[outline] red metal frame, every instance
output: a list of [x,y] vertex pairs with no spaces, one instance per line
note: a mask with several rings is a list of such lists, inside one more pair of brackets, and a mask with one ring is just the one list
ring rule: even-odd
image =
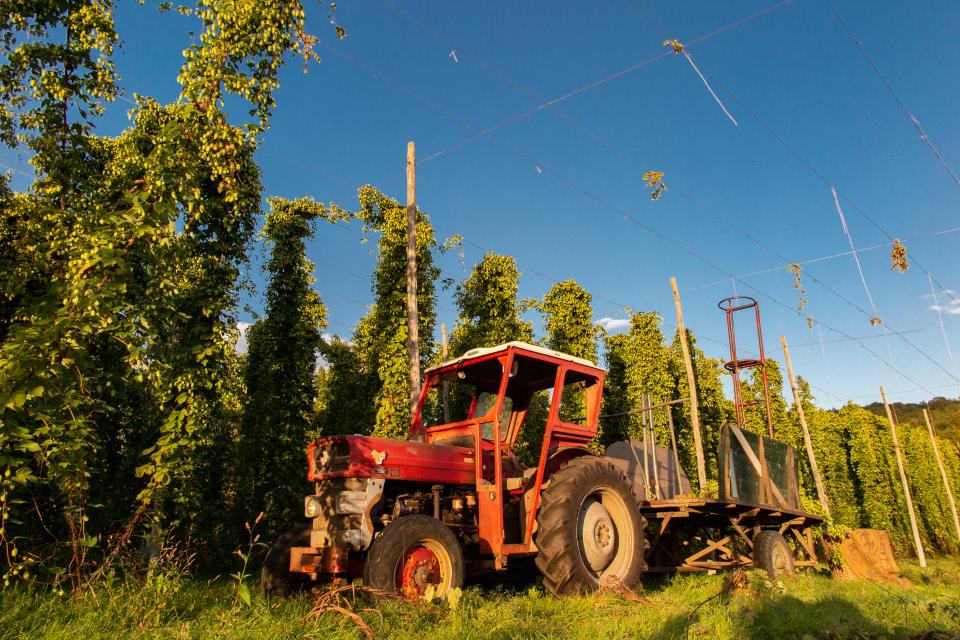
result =
[[[733,296],[720,301],[717,306],[725,312],[730,352],[730,360],[723,366],[732,374],[734,402],[737,424],[741,429],[745,429],[746,408],[750,406],[763,405],[765,409],[769,437],[773,437],[773,427],[761,325],[759,303],[753,298],[745,296]],[[734,314],[753,308],[758,339],[759,359],[744,359],[738,358]],[[763,399],[749,402],[744,401],[741,387],[740,370],[760,368],[763,386]]]
[[[452,429],[470,431],[475,441],[475,476],[479,514],[479,537],[482,551],[493,554],[497,568],[505,566],[507,555],[536,552],[532,536],[541,489],[548,472],[560,462],[576,455],[591,455],[586,446],[597,434],[602,391],[605,372],[601,369],[587,366],[538,352],[529,351],[517,346],[512,347],[468,361],[470,365],[498,358],[503,365],[497,400],[491,413],[459,423],[424,429],[420,415],[427,393],[439,377],[466,365],[457,363],[432,371],[425,382],[411,430],[411,438],[425,431],[427,443],[432,442],[438,433],[445,433]],[[503,504],[504,482],[502,460],[505,453],[512,450],[522,429],[522,423],[502,440],[500,416],[515,356],[534,359],[557,366],[552,397],[543,439],[539,462],[532,489],[532,499],[527,506],[523,540],[516,543],[505,543],[505,536]],[[588,412],[584,424],[564,423],[559,418],[559,409],[565,379],[569,372],[578,373],[593,380],[588,396],[593,395],[587,402]],[[484,449],[487,444],[495,471],[492,484],[483,477]],[[480,437],[480,425],[492,421],[494,425],[493,440],[490,444]]]

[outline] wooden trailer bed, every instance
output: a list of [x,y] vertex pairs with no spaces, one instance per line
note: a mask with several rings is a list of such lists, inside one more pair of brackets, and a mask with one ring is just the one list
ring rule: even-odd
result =
[[813,566],[817,563],[812,534],[812,527],[821,523],[822,518],[797,511],[724,500],[696,498],[676,498],[667,500],[651,500],[643,504],[642,511],[648,522],[650,546],[647,556],[650,572],[683,572],[706,571],[741,566],[753,566],[752,551],[754,538],[762,530],[775,530],[789,540],[794,548],[794,566]]

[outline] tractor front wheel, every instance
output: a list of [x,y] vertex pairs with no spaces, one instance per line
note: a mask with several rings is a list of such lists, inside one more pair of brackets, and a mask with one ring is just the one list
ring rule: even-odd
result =
[[310,581],[301,574],[293,574],[290,570],[291,547],[310,547],[311,525],[305,526],[282,534],[270,548],[265,556],[261,572],[261,586],[264,593],[281,596],[287,596],[304,588]]
[[763,530],[758,533],[753,541],[753,549],[752,558],[755,567],[765,570],[770,578],[775,581],[785,577],[792,577],[794,573],[794,557],[789,545],[784,537],[776,531],[770,530]]
[[371,545],[365,563],[363,577],[364,585],[376,589],[397,593],[409,599],[420,599],[432,585],[435,596],[443,597],[451,590],[462,586],[464,579],[464,558],[460,543],[451,529],[436,519],[425,515],[412,515],[403,517],[387,525]]
[[544,586],[555,594],[574,594],[597,590],[603,582],[615,581],[629,587],[636,586],[647,567],[645,559],[648,544],[645,533],[646,521],[640,510],[637,497],[623,473],[611,462],[602,458],[584,456],[569,461],[550,477],[548,487],[543,491],[541,504],[537,517],[536,545],[539,551],[536,563],[544,577]]

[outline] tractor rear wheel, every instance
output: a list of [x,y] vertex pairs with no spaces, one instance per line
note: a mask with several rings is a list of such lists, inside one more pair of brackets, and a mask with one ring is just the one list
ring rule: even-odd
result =
[[625,476],[613,463],[602,458],[584,456],[569,461],[550,477],[548,487],[543,491],[537,521],[536,544],[539,550],[536,563],[544,577],[544,586],[554,594],[574,594],[597,590],[602,583],[621,582],[628,587],[636,586],[647,567],[645,556],[648,546],[645,533],[646,521],[640,510],[638,500]]
[[303,589],[310,581],[302,574],[293,574],[290,570],[291,547],[309,547],[312,526],[308,524],[300,528],[292,530],[279,536],[275,542],[269,549],[265,557],[261,571],[261,587],[264,593],[281,596],[287,596],[294,592]]
[[763,530],[756,535],[753,541],[753,549],[752,558],[755,567],[765,570],[770,578],[775,581],[787,577],[792,577],[794,573],[794,555],[786,540],[779,532],[771,530]]
[[436,519],[425,515],[412,515],[402,517],[387,525],[371,545],[367,555],[363,576],[364,585],[376,589],[397,593],[411,599],[420,599],[431,585],[436,596],[443,597],[451,590],[462,586],[464,579],[464,557],[459,541],[451,529]]

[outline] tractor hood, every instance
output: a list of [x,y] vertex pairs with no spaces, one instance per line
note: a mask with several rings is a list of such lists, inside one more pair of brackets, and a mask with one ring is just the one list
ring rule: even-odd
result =
[[471,448],[406,441],[391,440],[366,436],[354,435],[350,436],[332,436],[319,439],[307,446],[308,480],[318,481],[336,477],[361,477],[424,482],[471,484],[475,483],[475,461],[474,452]]

